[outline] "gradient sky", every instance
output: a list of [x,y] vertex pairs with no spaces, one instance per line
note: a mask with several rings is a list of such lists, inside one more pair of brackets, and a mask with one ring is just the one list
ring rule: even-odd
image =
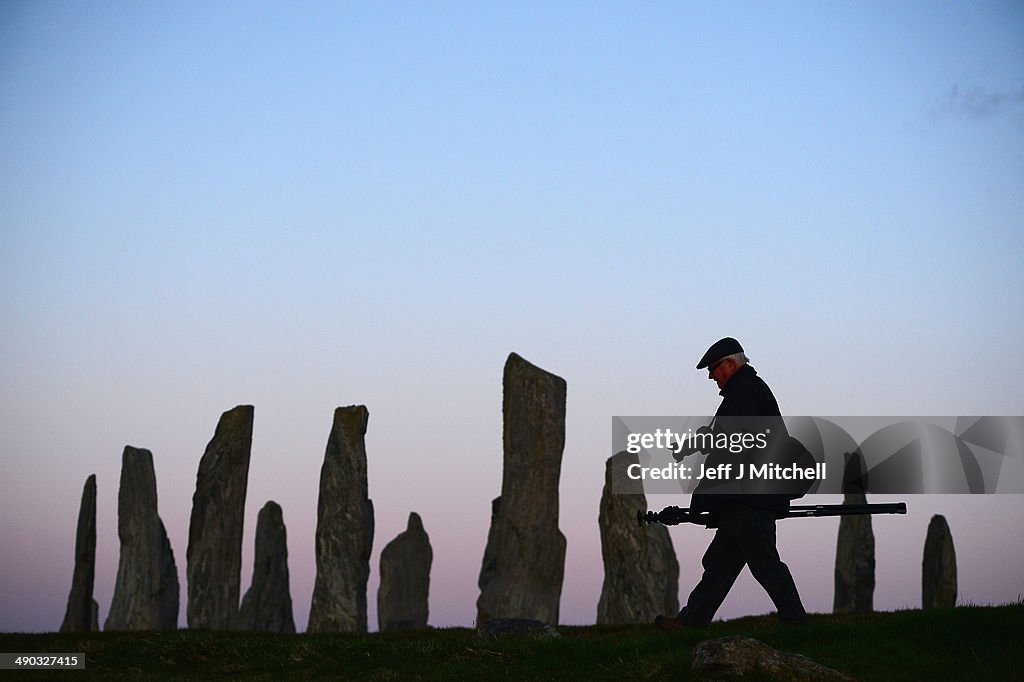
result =
[[[491,503],[501,481],[501,374],[511,350],[568,381],[567,439],[562,471],[560,525],[569,540],[561,622],[594,623],[602,573],[596,517],[614,415],[708,414],[718,406],[717,389],[692,367],[710,343],[726,334],[739,338],[788,415],[1024,414],[1024,266],[1024,5],[1018,2],[542,3],[9,2],[0,8],[0,631],[54,630],[61,624],[70,585],[78,504],[86,476],[99,476],[96,598],[105,621],[117,566],[116,503],[121,451],[126,444],[153,450],[162,514],[184,584],[188,521],[198,462],[222,412],[241,403],[256,405],[243,560],[242,591],[249,585],[256,514],[268,498],[281,503],[287,527],[296,624],[304,630],[312,591],[318,477],[334,406],[368,405],[369,488],[377,514],[369,598],[374,629],[379,552],[417,510],[434,545],[430,623],[471,625]],[[877,519],[877,609],[920,606],[920,557],[931,513],[947,515],[958,551],[961,601],[1004,604],[1024,593],[1024,497],[912,497],[909,516]],[[831,610],[836,519],[780,521],[779,545],[810,611]],[[695,583],[710,531],[675,528],[683,599]],[[718,615],[765,613],[772,605],[746,572]],[[652,507],[686,501],[659,495]]]

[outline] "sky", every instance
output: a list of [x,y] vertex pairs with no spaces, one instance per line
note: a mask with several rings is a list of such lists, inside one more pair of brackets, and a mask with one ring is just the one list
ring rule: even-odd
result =
[[[256,513],[271,498],[283,507],[296,625],[305,630],[315,575],[314,540],[319,473],[335,406],[366,404],[369,489],[377,513],[369,593],[371,631],[375,629],[379,551],[419,512],[433,547],[430,624],[471,626],[492,498],[501,492],[501,370],[510,351],[566,379],[569,390],[558,521],[568,543],[560,621],[593,624],[603,576],[597,518],[613,415],[710,415],[721,398],[695,363],[720,336],[736,336],[788,415],[1024,415],[1024,369],[1015,359],[1024,337],[1024,10],[1020,2],[542,3],[9,2],[0,3],[0,554],[0,631],[49,631],[60,627],[70,587],[78,506],[86,477],[98,478],[96,598],[105,621],[117,568],[117,487],[123,446],[147,447],[154,456],[161,516],[177,561],[185,624],[185,553],[196,470],[221,413],[241,403],[256,406],[240,580],[249,587]],[[920,561],[930,515],[946,515],[957,547],[961,603],[1014,603],[1024,591],[1024,498],[1015,495],[910,497],[907,517],[876,517],[878,610],[920,607]],[[810,612],[830,612],[837,519],[781,520],[778,543]],[[674,528],[682,600],[696,582],[710,530]],[[746,571],[719,612],[725,618],[769,612],[771,603]],[[656,496],[650,506],[686,503],[685,497]]]

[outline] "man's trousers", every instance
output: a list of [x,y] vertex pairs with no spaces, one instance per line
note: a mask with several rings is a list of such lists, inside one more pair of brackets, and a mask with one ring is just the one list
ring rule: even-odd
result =
[[792,576],[786,564],[781,561],[776,545],[776,520],[774,512],[738,504],[731,504],[718,512],[718,529],[702,560],[703,576],[688,598],[686,606],[681,610],[677,618],[680,622],[694,626],[702,626],[710,623],[744,566],[749,566],[752,574],[765,590],[775,605],[781,621],[788,624],[805,624],[807,617]]

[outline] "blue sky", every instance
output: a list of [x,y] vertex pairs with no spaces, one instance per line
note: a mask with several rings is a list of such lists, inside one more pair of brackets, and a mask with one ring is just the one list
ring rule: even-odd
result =
[[[432,623],[470,623],[491,498],[500,492],[500,368],[510,350],[567,379],[570,400],[560,513],[569,544],[563,620],[592,623],[600,586],[596,515],[613,414],[708,414],[717,404],[716,390],[693,366],[709,344],[725,334],[740,338],[788,414],[1022,414],[1024,376],[1013,360],[1021,345],[1024,235],[1024,12],[1019,3],[213,3],[5,3],[0,7],[0,377],[0,465],[6,490],[0,501],[0,540],[19,549],[0,559],[0,629],[47,629],[59,625],[70,580],[75,514],[86,475],[98,473],[101,541],[96,590],[104,618],[116,569],[116,490],[121,449],[126,443],[154,450],[162,514],[182,575],[194,471],[220,413],[242,402],[257,406],[242,583],[247,586],[256,513],[267,498],[281,502],[288,527],[296,621],[304,627],[312,585],[316,484],[334,406],[362,402],[370,409],[370,490],[379,507],[374,557],[417,510],[435,544]],[[888,522],[895,548],[922,545],[930,509],[948,514],[954,537],[983,556],[994,552],[981,528],[994,513],[1024,522],[1024,503],[1007,499],[923,499],[907,520]],[[960,575],[968,599],[1008,601],[1023,591],[1021,576],[981,563]],[[889,609],[917,602],[914,555],[878,583]],[[824,520],[781,547],[790,564],[834,541],[834,524]],[[692,587],[708,535],[679,533],[683,596]],[[814,611],[831,607],[831,586],[793,566]],[[722,611],[734,615],[767,610],[756,587],[742,586]]]

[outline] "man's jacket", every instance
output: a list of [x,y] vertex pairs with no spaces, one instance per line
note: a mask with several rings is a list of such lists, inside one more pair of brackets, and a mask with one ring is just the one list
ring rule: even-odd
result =
[[[750,434],[748,441],[758,434],[766,434],[769,450],[788,440],[788,435],[777,401],[768,385],[759,377],[753,367],[748,364],[738,369],[730,378],[720,393],[723,398],[712,423],[712,430],[717,434],[726,434],[736,442],[744,434]],[[739,504],[772,510],[778,513],[788,511],[790,498],[786,495],[752,494],[717,494],[713,492],[716,487],[722,489],[721,484],[704,479],[698,485],[691,500],[691,509],[698,511],[717,511],[728,505]],[[705,468],[712,468],[721,463],[751,464],[751,457],[756,457],[764,453],[765,449],[751,448],[742,453],[723,449],[716,449],[707,453]],[[744,485],[732,482],[725,485],[727,490],[737,490],[736,485]],[[734,465],[733,474],[738,469]]]

